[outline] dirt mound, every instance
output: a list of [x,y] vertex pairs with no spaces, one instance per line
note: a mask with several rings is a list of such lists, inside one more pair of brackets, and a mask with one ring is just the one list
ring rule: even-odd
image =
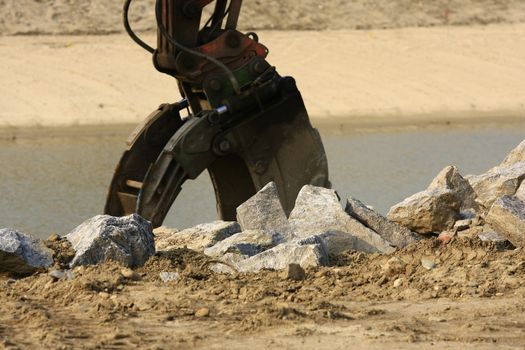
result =
[[[150,259],[146,265],[136,271],[140,277],[126,278],[121,266],[111,263],[74,269],[72,278],[57,279],[44,272],[24,279],[12,280],[5,276],[0,279],[0,298],[4,301],[1,309],[0,324],[4,325],[0,334],[11,334],[9,342],[33,344],[43,341],[44,345],[71,344],[80,339],[88,345],[112,344],[122,342],[144,341],[136,330],[137,324],[164,324],[168,322],[200,322],[207,320],[223,331],[233,334],[249,333],[275,327],[313,322],[317,324],[338,321],[363,320],[382,315],[386,312],[381,306],[372,306],[378,302],[439,300],[443,298],[465,300],[472,298],[501,296],[524,292],[525,254],[522,250],[499,250],[495,245],[468,238],[455,238],[446,246],[436,239],[428,239],[390,255],[369,255],[349,251],[335,266],[308,270],[306,281],[291,281],[283,278],[280,272],[266,271],[256,274],[241,274],[229,275],[212,273],[209,268],[211,261],[208,257],[186,249],[178,249]],[[161,272],[172,272],[177,277],[165,284],[159,276]],[[369,303],[366,308],[353,306],[348,301]],[[101,331],[109,325],[119,325],[111,331]],[[22,334],[32,334],[27,338],[18,338]]]
[[[298,1],[288,0],[245,1],[240,26],[245,29],[308,30],[343,29],[365,29],[415,27],[424,27],[442,25],[482,25],[492,23],[513,23],[525,21],[525,3],[520,0],[484,0],[478,1],[450,0],[424,0],[415,2],[411,0],[384,1],[382,2],[363,0],[354,1],[336,0],[322,2],[311,0]],[[43,0],[39,1],[19,0],[0,0],[0,35],[27,34],[102,34],[122,32],[121,17],[122,1]],[[133,3],[132,14],[133,27],[140,31],[151,31],[155,29],[153,10],[154,0],[137,0]]]

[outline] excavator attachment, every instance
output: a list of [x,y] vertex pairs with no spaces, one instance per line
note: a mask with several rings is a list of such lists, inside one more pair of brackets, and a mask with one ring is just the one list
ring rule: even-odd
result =
[[[195,179],[205,171],[209,173],[215,191],[218,216],[224,220],[235,220],[237,207],[271,181],[276,183],[282,204],[287,214],[292,210],[299,190],[306,184],[329,187],[327,160],[319,133],[311,125],[300,93],[293,78],[280,76],[266,60],[268,50],[258,42],[257,34],[251,33],[245,35],[235,30],[241,0],[231,0],[227,9],[225,0],[218,0],[209,24],[195,34],[194,29],[198,30],[202,8],[213,1],[191,0],[157,0],[156,11],[159,32],[158,49],[150,48],[133,34],[132,38],[153,54],[155,68],[176,78],[184,101],[170,105],[163,105],[146,119],[129,138],[127,148],[117,168],[110,189],[105,210],[107,214],[119,216],[135,212],[152,222],[154,227],[160,226],[186,181]],[[125,2],[125,25],[128,30],[127,15],[130,0]],[[186,108],[190,111],[187,117],[181,118],[180,111]],[[229,15],[225,28],[219,29],[225,16]]]

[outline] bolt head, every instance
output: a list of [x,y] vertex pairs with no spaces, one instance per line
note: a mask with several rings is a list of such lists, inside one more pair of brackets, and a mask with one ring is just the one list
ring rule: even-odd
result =
[[229,141],[227,140],[221,140],[219,144],[219,150],[222,152],[227,152],[231,149],[231,145]]

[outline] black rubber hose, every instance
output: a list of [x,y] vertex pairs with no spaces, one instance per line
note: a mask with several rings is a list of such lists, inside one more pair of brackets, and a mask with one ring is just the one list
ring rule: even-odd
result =
[[210,62],[214,64],[220,68],[225,72],[228,77],[231,84],[236,94],[239,95],[241,94],[239,84],[236,78],[233,73],[228,67],[218,60],[212,57],[191,49],[186,47],[175,40],[167,31],[162,21],[161,10],[161,0],[156,0],[156,6],[155,10],[157,25],[162,36],[163,36],[174,46],[179,50],[188,54],[205,60]]
[[124,2],[123,9],[123,21],[124,27],[126,31],[133,41],[134,41],[140,46],[150,53],[153,54],[155,50],[155,49],[150,46],[143,41],[135,34],[130,25],[128,16],[130,5],[132,1],[133,0],[127,0]]

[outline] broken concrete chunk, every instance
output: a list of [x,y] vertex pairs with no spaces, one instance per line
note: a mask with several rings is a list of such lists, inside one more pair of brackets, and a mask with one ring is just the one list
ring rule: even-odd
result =
[[496,232],[489,230],[488,230],[478,234],[478,237],[481,241],[486,242],[491,242],[495,245],[497,249],[502,250],[510,250],[515,249],[515,246],[505,237]]
[[464,220],[459,220],[454,223],[454,229],[458,231],[462,231],[468,229],[472,224],[472,220],[470,219],[462,219]]
[[305,185],[301,190],[297,198],[295,206],[290,215],[289,219],[293,234],[296,239],[302,239],[314,236],[321,236],[326,233],[337,234],[337,239],[342,245],[345,238],[349,241],[344,246],[352,246],[356,247],[359,242],[366,242],[366,252],[375,251],[386,253],[390,253],[395,250],[390,242],[348,215],[343,209],[334,190],[309,185]]
[[[328,256],[336,256],[346,251],[353,250],[368,253],[382,253],[378,248],[358,237],[346,232],[336,231],[328,231],[318,235],[314,235],[306,238],[298,239],[295,242],[301,245],[319,244]],[[388,254],[395,251],[394,247],[384,247]]]
[[186,247],[193,250],[202,252],[205,249],[212,246],[236,233],[241,232],[240,225],[236,222],[227,222],[218,220],[210,223],[201,224],[194,227],[179,231],[175,230],[170,234],[168,229],[164,228],[161,230],[157,229],[154,231],[157,237],[156,242],[155,242],[157,251],[168,251],[177,248]]
[[486,173],[479,175],[468,176],[467,178],[476,193],[478,201],[483,206],[485,210],[489,210],[496,199],[506,195],[514,195],[525,178],[525,161],[515,163],[509,162],[491,169]]
[[257,272],[263,269],[280,270],[286,268],[291,264],[298,264],[304,268],[321,266],[327,264],[328,258],[320,245],[300,245],[296,243],[284,243],[251,257],[248,259],[236,262],[236,267],[239,272]]
[[509,241],[505,237],[493,231],[486,231],[479,234],[478,235],[478,236],[481,241],[488,242],[504,242]]
[[410,244],[415,243],[420,240],[420,237],[416,234],[408,229],[394,222],[392,222],[380,214],[369,208],[357,199],[352,198],[348,198],[345,211],[351,216],[356,219],[364,225],[374,231],[397,247],[402,248]]
[[525,140],[524,140],[515,148],[511,151],[500,165],[501,166],[511,166],[521,162],[525,162]]
[[459,172],[458,168],[454,166],[447,166],[435,177],[427,189],[448,189],[453,191],[461,202],[460,210],[466,210],[471,209],[478,210],[478,205],[476,201],[476,195],[468,180],[465,179]]
[[25,275],[37,271],[35,270],[46,268],[52,265],[53,261],[53,252],[49,249],[39,240],[27,234],[11,229],[0,229],[0,272],[5,272],[17,275]]
[[387,216],[389,220],[393,221],[417,233],[426,234],[434,232],[441,232],[452,228],[455,222],[459,217],[459,210],[461,206],[461,202],[454,191],[448,189],[434,188],[436,189],[427,190],[417,193],[391,208]]
[[525,247],[525,202],[515,196],[503,196],[495,201],[490,210],[486,218],[486,222],[496,231],[508,239],[511,243],[517,247]]
[[76,252],[75,256],[70,264],[72,266],[96,264],[107,261],[114,261],[126,266],[131,267],[141,266],[147,261],[149,257],[155,254],[154,239],[151,223],[136,214],[134,214],[124,217],[114,217],[106,215],[98,215],[84,222],[70,233],[66,237],[71,243]]
[[209,266],[211,270],[217,273],[233,274],[237,272],[238,268],[237,266],[250,257],[234,253],[227,253],[218,259],[223,263],[217,263]]
[[338,197],[334,190],[307,185],[301,189],[296,200],[294,208],[290,214],[289,218],[290,224],[296,237],[303,238],[308,237],[314,234],[318,234],[332,230],[344,231],[345,222],[348,220],[348,215],[343,211]]
[[251,230],[245,231],[233,235],[219,242],[213,246],[205,249],[204,253],[209,256],[218,257],[222,256],[227,253],[234,253],[247,256],[253,256],[273,247],[281,241],[279,234],[256,230]]
[[461,176],[457,168],[453,166],[448,166],[441,171],[431,183],[427,189],[421,192],[417,193],[391,208],[387,216],[391,220],[400,224],[414,231],[422,234],[443,232],[452,228],[456,220],[460,219],[462,214],[470,211],[476,211],[479,207],[476,198],[475,192],[470,183]]
[[237,208],[237,220],[239,223],[242,231],[253,230],[258,230],[268,232],[274,232],[286,235],[289,230],[287,218],[280,201],[278,191],[274,182],[270,182],[257,193],[244,203]]

